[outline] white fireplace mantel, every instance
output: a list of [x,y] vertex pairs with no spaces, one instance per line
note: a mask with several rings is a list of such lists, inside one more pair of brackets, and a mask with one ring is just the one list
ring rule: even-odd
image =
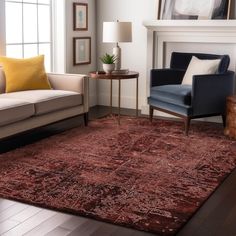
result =
[[159,68],[163,68],[164,50],[164,44],[169,42],[202,43],[209,43],[236,44],[236,20],[154,20],[152,21],[145,21],[144,25],[148,30],[148,51],[149,63],[152,68],[154,66]]
[[226,31],[235,31],[236,27],[236,20],[153,20],[151,21],[144,21],[143,24],[147,29],[159,32],[165,32],[169,31],[176,32],[186,31],[191,32],[199,32],[203,31],[204,32],[209,31],[213,32]]
[[[165,43],[193,43],[197,45],[204,43],[215,44],[230,44],[236,47],[236,20],[152,20],[143,22],[143,24],[147,29],[147,91],[147,97],[149,94],[150,69],[155,68],[163,68],[165,65]],[[144,105],[143,112],[146,113],[147,109]]]

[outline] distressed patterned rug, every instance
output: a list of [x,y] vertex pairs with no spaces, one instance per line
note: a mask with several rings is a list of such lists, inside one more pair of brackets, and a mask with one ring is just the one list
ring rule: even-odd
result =
[[182,123],[173,121],[155,120],[152,125],[146,118],[121,117],[121,127],[111,118],[105,118],[90,122],[89,127],[80,127],[46,139],[10,152],[0,155],[0,197],[11,199],[43,207],[84,216],[155,233],[159,235],[174,235],[188,220],[229,174],[236,167],[236,142],[228,140],[223,134],[223,129],[221,125],[213,124],[192,124],[189,137],[184,136]]

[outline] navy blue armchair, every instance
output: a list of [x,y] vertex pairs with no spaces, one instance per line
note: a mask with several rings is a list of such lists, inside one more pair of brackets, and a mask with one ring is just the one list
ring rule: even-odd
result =
[[[189,128],[191,119],[221,115],[223,120],[223,124],[225,125],[225,119],[226,97],[232,95],[234,92],[234,82],[235,76],[234,72],[228,70],[230,59],[228,55],[219,55],[195,53],[185,53],[173,52],[171,58],[170,69],[151,69],[150,97],[148,97],[148,103],[150,107],[150,119],[152,122],[153,116],[153,111],[154,109],[180,117],[184,119],[185,127],[185,134],[188,135]],[[216,74],[204,75],[194,75],[192,85],[181,85],[182,81],[187,68],[193,55],[200,59],[219,59],[221,60]]]

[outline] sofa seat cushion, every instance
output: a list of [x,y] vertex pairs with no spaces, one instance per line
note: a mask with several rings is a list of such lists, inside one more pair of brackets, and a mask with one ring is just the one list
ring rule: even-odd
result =
[[164,86],[160,86],[152,87],[151,90],[150,97],[154,99],[172,104],[183,106],[191,106],[191,98],[192,86],[190,85],[162,85]]
[[19,121],[23,120],[30,117],[34,115],[35,111],[34,106],[32,103],[29,103],[21,100],[15,99],[0,98],[0,126],[2,126],[13,123]]
[[0,97],[19,99],[30,103],[34,104],[35,108],[35,115],[40,115],[48,113],[55,111],[64,109],[80,105],[82,104],[82,95],[78,93],[69,91],[59,90],[30,90],[28,91],[22,91],[10,93],[5,93],[0,95]]

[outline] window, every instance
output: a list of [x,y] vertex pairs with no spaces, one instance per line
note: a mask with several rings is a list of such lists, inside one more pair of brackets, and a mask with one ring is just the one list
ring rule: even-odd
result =
[[51,71],[52,63],[51,53],[52,49],[51,31],[51,0],[5,0],[6,20],[6,55],[10,57],[25,58],[35,56],[41,54],[45,54],[45,66],[47,71]]

